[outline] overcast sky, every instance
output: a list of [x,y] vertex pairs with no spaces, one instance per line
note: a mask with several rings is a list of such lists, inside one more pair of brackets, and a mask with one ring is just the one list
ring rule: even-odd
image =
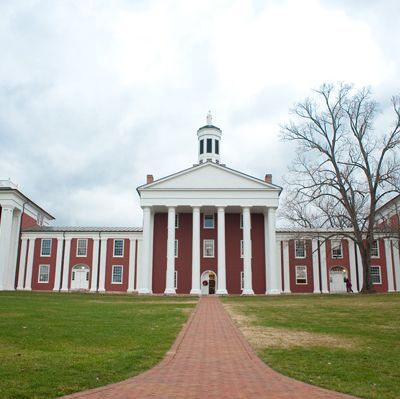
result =
[[197,129],[204,124],[208,110],[212,111],[214,124],[222,128],[221,161],[230,167],[261,178],[267,173],[272,173],[275,184],[280,184],[293,150],[279,140],[280,125],[290,118],[289,109],[308,95],[323,82],[345,81],[359,86],[370,85],[384,112],[391,96],[400,92],[400,23],[400,5],[398,1],[341,0],[263,1],[258,0],[144,1],[113,0],[39,1],[0,0],[0,179],[11,178],[25,194],[55,216],[57,225],[116,226],[141,226],[142,218],[136,187],[144,183],[147,173],[159,178],[191,166],[197,162]]

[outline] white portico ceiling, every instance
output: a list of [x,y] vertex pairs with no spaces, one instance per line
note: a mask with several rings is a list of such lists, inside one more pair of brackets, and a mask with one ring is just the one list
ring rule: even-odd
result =
[[159,205],[172,206],[182,206],[186,205],[193,206],[268,206],[277,207],[281,187],[268,183],[264,181],[212,162],[206,162],[139,187],[138,188],[142,206],[155,206]]

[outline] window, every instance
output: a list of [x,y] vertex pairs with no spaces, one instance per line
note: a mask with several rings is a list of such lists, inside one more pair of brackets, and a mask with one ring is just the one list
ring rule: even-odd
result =
[[214,256],[214,240],[204,240],[203,245],[203,256],[209,258],[215,257]]
[[371,280],[373,284],[382,284],[381,277],[381,267],[379,266],[370,266],[370,270]]
[[207,147],[206,150],[207,153],[212,153],[212,139],[208,138],[206,142]]
[[177,212],[175,215],[175,228],[179,228],[179,215]]
[[210,229],[214,228],[214,214],[205,214],[204,217],[204,228],[206,229]]
[[371,257],[378,258],[379,256],[379,249],[378,240],[374,240],[371,247],[370,251]]
[[49,256],[51,255],[51,251],[52,241],[51,239],[42,239],[41,244],[41,256]]
[[87,256],[87,243],[88,243],[87,239],[78,239],[77,242],[77,255],[78,257],[82,256],[83,257]]
[[174,273],[174,288],[176,291],[177,287],[178,275],[178,271],[175,270]]
[[295,240],[295,258],[305,258],[306,256],[306,251],[305,240]]
[[123,274],[123,266],[119,265],[113,265],[112,270],[112,283],[115,284],[122,284],[123,278],[122,280]]
[[217,140],[215,140],[215,153],[218,154],[219,154],[219,141]]
[[175,240],[174,245],[174,255],[176,259],[178,256],[178,240]]
[[240,289],[243,290],[244,288],[244,273],[242,270],[240,273]]
[[200,154],[203,154],[204,152],[204,140],[202,140],[204,139],[200,140]]
[[48,283],[49,281],[49,265],[39,265],[39,273],[38,282],[41,283]]
[[[243,215],[241,212],[240,217],[240,228],[243,229]],[[251,228],[251,217],[250,219],[250,230]]]
[[296,284],[299,285],[307,284],[307,267],[305,266],[296,266]]
[[123,257],[124,251],[124,240],[116,240],[118,239],[114,240],[114,257]]
[[[244,242],[242,239],[240,242],[240,257],[243,258],[244,258]],[[252,248],[252,242],[250,239],[250,252]],[[252,258],[252,253],[251,256]]]
[[332,240],[331,243],[331,250],[332,258],[336,259],[340,259],[343,258],[342,248],[342,244],[341,240]]

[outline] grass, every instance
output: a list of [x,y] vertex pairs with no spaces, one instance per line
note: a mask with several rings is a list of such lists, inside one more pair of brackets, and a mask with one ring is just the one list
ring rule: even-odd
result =
[[315,385],[365,398],[377,398],[381,399],[400,398],[400,294],[376,294],[372,295],[298,295],[274,297],[230,297],[223,300],[242,330],[261,358],[275,370],[299,380]]
[[150,368],[160,361],[173,342],[195,304],[193,298],[177,297],[142,297],[122,295],[111,295],[19,293],[0,292],[0,398],[51,398],[125,379]]

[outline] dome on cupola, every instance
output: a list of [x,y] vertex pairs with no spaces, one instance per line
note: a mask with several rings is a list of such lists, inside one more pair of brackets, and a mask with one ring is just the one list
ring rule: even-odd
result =
[[220,144],[222,132],[220,128],[217,127],[212,124],[212,118],[211,111],[209,111],[206,118],[207,124],[199,128],[197,132],[198,140],[198,157],[199,163],[209,162],[220,163]]

